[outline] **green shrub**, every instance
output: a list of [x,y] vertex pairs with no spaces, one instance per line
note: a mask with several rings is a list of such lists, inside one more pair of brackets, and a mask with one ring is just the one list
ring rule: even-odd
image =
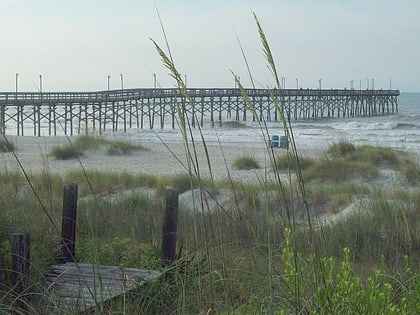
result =
[[316,258],[314,254],[306,256],[296,250],[293,246],[293,241],[290,235],[290,230],[285,229],[285,241],[282,251],[281,257],[283,265],[283,276],[290,299],[285,299],[281,308],[285,313],[314,314],[408,314],[415,313],[420,304],[418,297],[415,297],[415,290],[420,287],[420,278],[413,276],[405,261],[405,277],[415,284],[409,287],[403,287],[400,281],[394,281],[395,277],[389,274],[383,269],[377,269],[367,278],[365,286],[360,278],[354,271],[349,248],[343,248],[343,261],[337,266],[336,258],[330,257]]

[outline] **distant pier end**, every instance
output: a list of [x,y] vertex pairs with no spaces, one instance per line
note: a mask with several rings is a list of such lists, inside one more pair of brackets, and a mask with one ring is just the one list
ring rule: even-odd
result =
[[6,134],[8,128],[13,129],[17,135],[25,135],[31,130],[30,135],[52,135],[63,134],[72,135],[94,130],[100,133],[106,130],[114,131],[135,128],[164,128],[165,124],[170,124],[173,129],[176,125],[177,107],[182,109],[183,114],[188,116],[192,126],[203,125],[205,120],[214,124],[224,119],[242,121],[252,120],[279,121],[282,115],[291,120],[315,119],[325,117],[356,117],[394,114],[398,112],[398,102],[399,90],[314,89],[244,89],[248,97],[244,97],[238,88],[189,88],[185,94],[180,89],[145,89],[144,88],[90,92],[0,92],[0,133]]

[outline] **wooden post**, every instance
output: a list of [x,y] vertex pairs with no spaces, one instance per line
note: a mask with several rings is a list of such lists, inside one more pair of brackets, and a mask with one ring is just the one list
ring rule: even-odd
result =
[[78,186],[73,183],[64,185],[63,202],[62,232],[61,245],[61,254],[58,260],[60,263],[73,262],[75,261],[75,244],[76,226],[77,208],[77,204]]
[[178,200],[179,194],[178,190],[174,189],[167,189],[166,194],[166,206],[164,220],[163,224],[162,247],[162,265],[165,267],[170,267],[175,260],[176,250],[177,219],[178,213]]
[[15,294],[18,301],[16,307],[22,309],[26,309],[27,303],[25,301],[29,300],[25,297],[27,294],[29,289],[30,271],[30,261],[29,238],[29,233],[14,233],[10,235],[11,240],[12,260],[12,272],[11,279]]

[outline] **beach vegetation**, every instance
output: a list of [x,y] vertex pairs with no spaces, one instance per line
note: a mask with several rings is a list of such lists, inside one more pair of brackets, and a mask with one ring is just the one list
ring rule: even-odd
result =
[[359,199],[363,196],[369,193],[369,189],[365,187],[348,181],[338,183],[321,185],[320,183],[317,183],[308,187],[308,191],[311,203],[315,211],[319,213],[339,213],[344,208],[351,204],[355,199]]
[[159,179],[152,175],[144,174],[134,174],[126,172],[120,172],[116,173],[110,172],[105,173],[99,171],[80,170],[76,171],[70,171],[64,176],[65,182],[71,182],[78,183],[78,192],[80,196],[97,195],[103,195],[115,193],[126,189],[140,187],[153,188],[157,187],[160,181]]
[[173,176],[167,177],[165,181],[167,187],[170,187],[176,189],[181,193],[185,192],[186,191],[192,190],[198,187],[200,182],[197,179],[197,178],[187,173],[183,173],[185,174],[180,174]]
[[418,185],[420,182],[420,163],[418,159],[416,156],[410,155],[403,161],[405,161],[402,172],[406,178],[409,183],[413,185]]
[[363,162],[367,162],[375,166],[381,166],[394,167],[398,166],[400,162],[399,155],[403,155],[405,153],[400,152],[388,147],[381,147],[369,145],[363,145],[358,148],[352,158],[355,161]]
[[380,170],[385,168],[394,170],[398,170],[412,183],[418,180],[418,166],[407,152],[400,151],[385,147],[379,147],[368,145],[357,146],[347,142],[339,142],[328,147],[321,158],[291,157],[285,154],[278,155],[272,164],[274,169],[283,171],[300,169],[306,182],[314,180],[324,182],[329,181],[336,182],[348,180],[370,180],[376,178],[379,174]]
[[50,156],[54,157],[58,160],[65,160],[77,158],[81,156],[82,154],[82,150],[81,152],[80,148],[74,146],[70,144],[71,145],[58,146],[51,149]]
[[352,143],[345,141],[340,141],[329,146],[327,150],[327,153],[333,157],[338,158],[342,158],[348,156],[352,154],[356,151],[356,147]]
[[325,182],[337,182],[349,180],[366,179],[373,179],[378,173],[378,169],[367,163],[363,162],[353,162],[343,159],[333,159],[326,157],[320,159],[305,170],[304,171],[304,175],[305,180],[310,181],[315,180]]
[[107,143],[107,142],[108,141],[103,138],[94,136],[84,135],[80,135],[79,137],[78,135],[74,141],[70,140],[69,143],[70,144],[78,148],[83,151],[83,150],[92,149],[97,149],[101,146]]
[[293,170],[295,171],[299,169],[304,170],[308,169],[310,167],[315,163],[315,159],[313,158],[301,156],[296,156],[291,158],[291,157],[286,154],[280,154],[275,157],[274,163],[273,161],[272,165],[273,169],[278,170],[286,171],[289,170]]
[[109,146],[107,150],[107,154],[110,155],[122,155],[127,154],[134,151],[143,150],[147,150],[143,145],[137,144],[127,141],[113,141],[109,143]]
[[256,159],[251,156],[244,156],[237,158],[233,163],[233,168],[238,170],[242,170],[259,169],[260,167]]
[[350,162],[367,163],[371,164],[373,166],[381,166],[394,167],[399,166],[403,159],[406,157],[407,153],[400,151],[397,152],[396,150],[388,147],[384,147],[369,145],[364,145],[356,146],[350,143],[342,141],[331,145],[328,149],[327,152],[328,155],[333,158],[342,159]]
[[65,160],[68,159],[73,159],[82,156],[85,151],[90,150],[98,150],[105,147],[106,154],[111,155],[119,155],[128,154],[131,152],[139,150],[147,150],[147,148],[140,144],[136,144],[129,141],[121,140],[110,140],[103,138],[99,137],[85,136],[79,136],[73,141],[69,140],[69,143],[65,145],[56,146],[51,149],[50,156],[53,156],[57,159]]

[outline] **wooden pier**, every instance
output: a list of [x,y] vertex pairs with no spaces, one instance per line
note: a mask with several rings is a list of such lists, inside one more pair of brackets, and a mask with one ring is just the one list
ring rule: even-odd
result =
[[114,131],[135,128],[164,128],[166,123],[175,129],[177,110],[175,104],[179,104],[184,114],[188,116],[192,126],[203,125],[205,121],[213,124],[227,120],[245,121],[250,120],[278,121],[281,117],[275,105],[279,101],[284,115],[289,120],[315,119],[325,117],[352,117],[385,115],[397,113],[399,90],[312,89],[246,89],[246,93],[253,105],[252,111],[248,106],[240,90],[236,88],[191,88],[187,90],[188,97],[178,89],[143,89],[126,89],[92,92],[39,92],[35,93],[25,92],[0,92],[0,133],[5,134],[12,130],[14,134],[23,135],[32,129],[31,135],[50,135],[65,134],[70,135],[89,132],[93,130],[100,133],[106,130]]

